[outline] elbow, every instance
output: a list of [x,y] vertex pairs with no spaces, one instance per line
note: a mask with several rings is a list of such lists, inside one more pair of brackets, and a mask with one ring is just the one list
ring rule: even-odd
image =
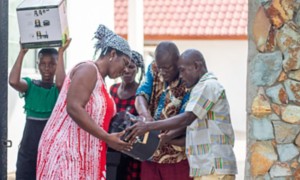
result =
[[186,125],[190,125],[197,117],[193,112],[185,112]]
[[9,81],[9,85],[12,86],[15,84],[14,81],[13,82],[10,78]]
[[10,86],[15,87],[19,86],[22,80],[20,79],[19,75],[15,74],[17,73],[11,72],[10,73],[8,78],[8,82]]
[[141,104],[140,101],[140,96],[137,96],[135,100],[135,107],[137,110],[138,112],[140,109]]
[[140,101],[141,96],[139,95],[137,95],[135,99],[135,105],[136,105],[140,104],[137,102]]
[[19,82],[15,80],[11,79],[9,79],[9,85],[13,87],[16,87],[17,86]]
[[140,105],[140,102],[139,104],[138,99],[136,99],[135,102],[135,108],[138,109],[139,109]]
[[138,109],[142,106],[147,106],[148,104],[148,103],[145,97],[141,95],[138,95],[135,100],[135,105],[136,109]]

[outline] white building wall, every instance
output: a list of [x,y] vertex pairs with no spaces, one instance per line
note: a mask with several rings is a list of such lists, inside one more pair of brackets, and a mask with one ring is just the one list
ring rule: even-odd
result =
[[101,0],[93,1],[85,2],[87,1],[76,1],[70,0],[72,1],[68,1],[68,16],[70,36],[73,39],[68,50],[67,60],[67,70],[70,70],[73,66],[82,61],[89,60],[94,60],[94,45],[95,41],[93,40],[94,34],[98,28],[99,24],[103,24],[112,30],[114,30],[114,1]]
[[129,0],[128,3],[128,42],[130,45],[131,49],[136,51],[140,53],[143,53],[144,47],[144,14],[143,16],[144,8],[144,2],[140,0]]

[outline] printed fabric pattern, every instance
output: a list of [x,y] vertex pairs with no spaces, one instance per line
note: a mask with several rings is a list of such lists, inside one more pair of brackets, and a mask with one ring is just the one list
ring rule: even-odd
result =
[[[155,61],[150,64],[146,73],[146,76],[143,82],[140,86],[137,91],[137,95],[141,95],[145,97],[148,101],[149,106],[151,114],[155,120],[162,120],[176,115],[180,113],[184,112],[185,106],[189,98],[190,92],[186,90],[185,86],[181,83],[179,79],[176,80],[169,85],[164,82],[158,71]],[[151,161],[159,163],[177,163],[182,160],[186,159],[185,151],[185,147],[181,147],[169,144],[165,144],[165,145],[159,148],[154,154]]]
[[[44,180],[54,180],[58,179],[71,180],[106,180],[106,143],[93,136],[78,126],[67,113],[66,108],[66,100],[67,94],[71,81],[68,73],[66,78],[55,107],[42,134],[38,150],[37,171],[37,179]],[[108,127],[111,119],[116,111],[115,105],[113,99],[107,91],[103,80],[97,69],[97,81],[94,89],[86,106],[86,110],[95,122],[106,131],[108,131]],[[89,61],[86,63],[92,63],[94,66],[94,63]]]
[[192,90],[191,95],[186,107],[185,111],[193,112],[198,117],[192,124],[187,127],[186,138],[186,153],[189,161],[190,169],[190,177],[196,177],[213,174],[222,175],[237,174],[237,168],[236,161],[233,149],[234,143],[234,133],[230,117],[230,109],[223,86],[218,82],[216,77],[212,73],[208,72],[202,77]]

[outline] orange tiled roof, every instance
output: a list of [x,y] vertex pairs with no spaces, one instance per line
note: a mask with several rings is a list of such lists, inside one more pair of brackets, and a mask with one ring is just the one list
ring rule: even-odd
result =
[[[248,5],[248,0],[144,0],[144,29],[145,39],[165,39],[169,38],[178,39],[246,39],[247,35]],[[127,16],[128,0],[115,0],[115,32],[125,37],[127,36]]]

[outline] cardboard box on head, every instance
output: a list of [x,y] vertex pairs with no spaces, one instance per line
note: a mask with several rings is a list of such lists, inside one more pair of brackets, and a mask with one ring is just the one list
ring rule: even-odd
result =
[[25,0],[17,6],[16,12],[17,10],[17,15],[20,34],[20,39],[22,47],[27,48],[34,48],[55,47],[59,47],[63,45],[69,35],[66,6],[66,0]]

